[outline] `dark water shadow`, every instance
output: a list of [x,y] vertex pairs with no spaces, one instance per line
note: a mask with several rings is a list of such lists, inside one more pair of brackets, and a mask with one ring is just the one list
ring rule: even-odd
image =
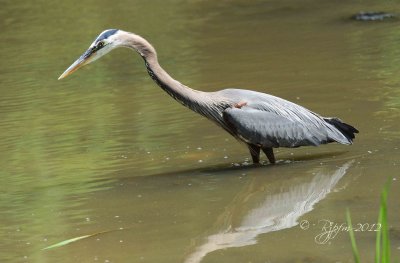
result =
[[[291,165],[302,162],[309,161],[319,161],[317,162],[336,161],[341,158],[336,158],[344,155],[348,153],[348,151],[336,151],[334,152],[327,152],[297,156],[291,156],[281,155],[275,164],[271,164],[265,161],[260,164],[238,163],[223,163],[207,167],[201,167],[197,168],[180,170],[176,171],[132,176],[130,175],[138,173],[135,169],[127,169],[116,172],[115,177],[117,177],[119,181],[124,180],[136,180],[141,177],[161,177],[168,178],[166,177],[192,176],[201,175],[205,176],[210,175],[216,175],[220,176],[227,175],[234,175],[239,172],[261,171],[260,173],[279,167]],[[351,159],[355,157],[351,156],[344,159]]]

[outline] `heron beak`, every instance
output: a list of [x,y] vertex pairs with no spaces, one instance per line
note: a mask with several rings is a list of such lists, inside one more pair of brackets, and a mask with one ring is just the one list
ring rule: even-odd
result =
[[58,79],[59,80],[64,78],[71,74],[83,66],[89,63],[90,61],[91,56],[94,52],[90,49],[89,49],[70,66],[62,73]]

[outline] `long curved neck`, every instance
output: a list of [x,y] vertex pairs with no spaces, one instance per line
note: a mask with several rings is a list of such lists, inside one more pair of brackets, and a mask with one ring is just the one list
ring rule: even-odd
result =
[[190,88],[182,84],[178,81],[172,78],[160,65],[158,61],[156,52],[152,45],[148,41],[141,37],[132,33],[128,33],[126,37],[125,46],[136,50],[142,57],[144,59],[147,70],[152,79],[165,91],[176,100],[185,106],[203,115],[201,108],[208,104],[206,102],[212,102],[210,96],[205,92],[198,91]]
[[179,102],[184,105],[190,108],[193,103],[199,103],[203,99],[205,99],[204,94],[206,93],[194,90],[182,84],[178,81],[172,78],[159,64],[156,55],[146,56],[148,57],[143,56],[148,73],[153,80],[165,91],[172,97]]

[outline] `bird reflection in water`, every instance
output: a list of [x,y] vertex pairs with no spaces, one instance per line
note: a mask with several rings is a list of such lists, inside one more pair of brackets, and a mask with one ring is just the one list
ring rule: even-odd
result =
[[[326,171],[325,166],[311,171],[313,176],[304,182],[299,182],[297,176],[288,182],[283,186],[278,188],[280,192],[265,195],[265,191],[261,191],[254,193],[240,193],[234,201],[233,206],[228,209],[224,217],[222,230],[217,233],[209,235],[204,243],[200,245],[189,255],[185,259],[184,263],[193,263],[200,262],[209,253],[222,249],[252,245],[257,243],[257,239],[258,235],[289,228],[296,226],[300,217],[313,210],[314,205],[325,198],[333,189],[339,181],[346,173],[354,161],[349,161],[333,171]],[[243,218],[237,227],[232,219],[235,211],[249,211],[241,218]],[[246,206],[255,202],[259,205],[249,210]]]

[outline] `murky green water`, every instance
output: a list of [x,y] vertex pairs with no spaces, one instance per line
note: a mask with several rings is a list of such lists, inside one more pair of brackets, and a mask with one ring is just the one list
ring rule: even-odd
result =
[[[399,21],[376,23],[359,23],[347,20],[348,16],[361,10],[400,11],[400,5],[394,2],[358,1],[234,1],[121,1],[114,3],[108,1],[7,1],[0,8],[1,35],[0,48],[0,262],[320,262],[352,262],[351,248],[347,232],[341,232],[330,239],[322,232],[325,221],[343,224],[346,208],[351,210],[354,224],[376,224],[381,188],[387,179],[393,180],[389,206],[393,255],[400,259],[399,153],[400,75]],[[147,75],[141,59],[129,50],[118,50],[62,81],[56,79],[85,49],[101,31],[108,28],[119,28],[143,35],[157,48],[162,66],[183,83],[200,90],[211,91],[228,87],[241,87],[277,95],[303,105],[325,116],[338,116],[361,131],[353,146],[329,145],[317,148],[282,149],[277,152],[279,163],[256,168],[244,165],[249,159],[247,149],[213,124],[179,105],[154,84]],[[356,234],[364,262],[372,262],[375,231],[361,231]],[[56,249],[41,250],[49,245],[71,238],[95,233],[99,234]]]

